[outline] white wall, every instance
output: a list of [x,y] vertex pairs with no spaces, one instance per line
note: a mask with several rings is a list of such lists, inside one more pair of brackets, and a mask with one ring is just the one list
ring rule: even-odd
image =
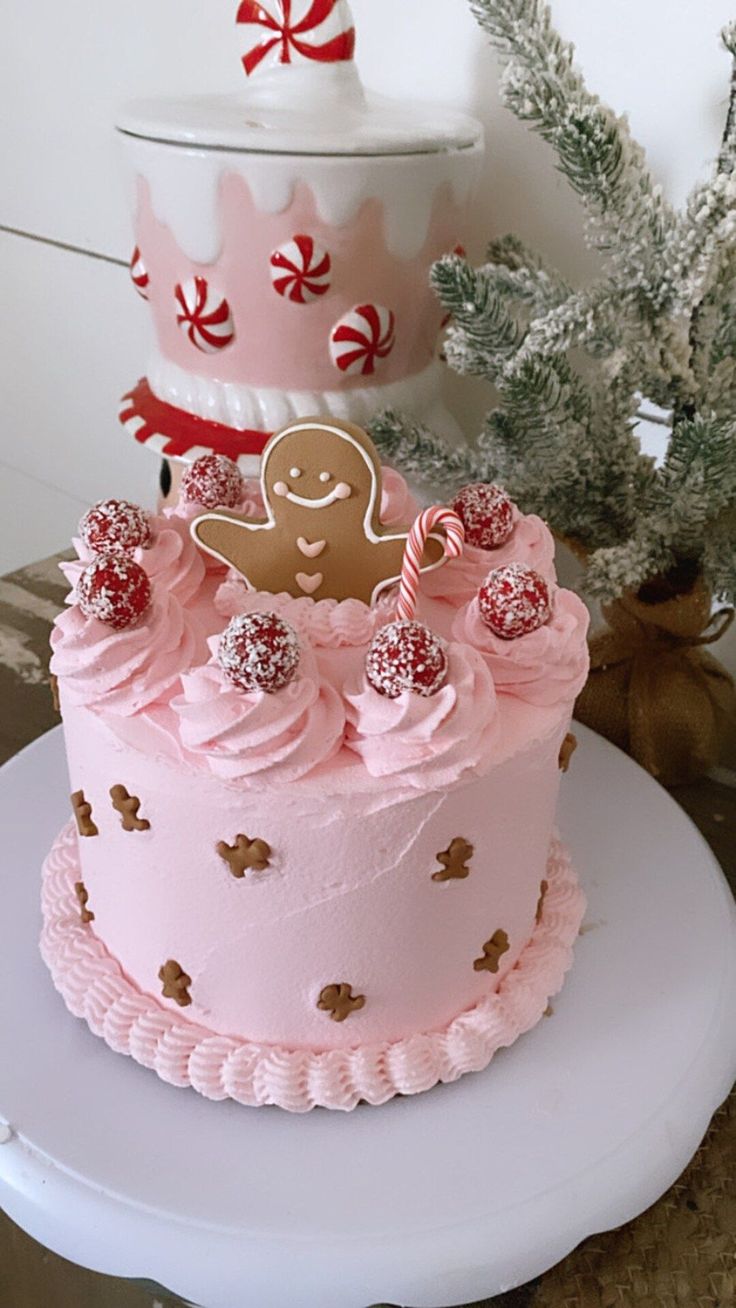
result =
[[[0,571],[65,541],[83,502],[113,492],[152,498],[156,461],[130,443],[115,419],[119,396],[145,368],[148,327],[146,309],[128,284],[126,267],[131,244],[126,192],[111,124],[120,101],[139,94],[238,89],[241,77],[233,31],[236,0],[130,0],[124,5],[92,4],[87,0],[4,0],[0,69],[0,230],[0,284],[3,302],[0,381],[4,403],[0,443],[0,492],[17,500],[37,478],[45,483],[43,523],[35,523],[31,504],[19,517],[14,541],[1,541]],[[478,255],[490,235],[512,228],[539,246],[570,276],[583,277],[592,265],[581,246],[579,209],[542,146],[498,105],[494,62],[464,0],[353,0],[363,78],[377,89],[410,97],[440,98],[471,109],[487,122],[489,155],[469,248]],[[553,12],[565,35],[575,40],[590,83],[619,110],[628,109],[634,129],[649,149],[655,172],[678,201],[717,149],[728,77],[728,60],[718,46],[718,33],[733,11],[732,0],[553,0]],[[471,429],[485,395],[451,379],[451,394]]]

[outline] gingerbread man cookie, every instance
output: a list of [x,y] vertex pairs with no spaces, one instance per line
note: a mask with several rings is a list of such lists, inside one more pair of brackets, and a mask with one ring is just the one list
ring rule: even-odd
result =
[[[209,553],[236,569],[253,590],[340,600],[354,597],[370,604],[400,577],[408,533],[382,529],[379,516],[381,500],[381,465],[375,448],[365,432],[350,423],[310,418],[292,424],[272,437],[263,453],[261,479],[263,497],[268,516],[263,521],[216,509],[195,518],[190,529],[196,542]],[[422,572],[440,565],[445,555],[441,536],[429,537],[422,561]]]

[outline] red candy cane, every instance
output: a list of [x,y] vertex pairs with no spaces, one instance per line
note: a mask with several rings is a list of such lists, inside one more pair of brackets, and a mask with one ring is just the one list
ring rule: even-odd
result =
[[459,558],[463,552],[465,533],[463,522],[454,511],[442,505],[430,507],[423,511],[415,521],[408,536],[402,567],[396,613],[397,619],[411,621],[415,612],[421,564],[427,540],[433,530],[438,527],[443,528],[445,533],[444,549],[446,558]]

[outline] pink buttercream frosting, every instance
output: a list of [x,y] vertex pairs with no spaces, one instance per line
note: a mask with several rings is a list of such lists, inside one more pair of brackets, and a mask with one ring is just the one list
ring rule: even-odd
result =
[[170,694],[178,684],[181,673],[189,669],[195,660],[197,641],[190,621],[181,604],[171,593],[158,588],[148,611],[137,625],[117,632],[94,618],[86,618],[77,604],[59,614],[51,636],[53,654],[49,669],[63,682],[63,694],[70,702],[94,708],[105,708],[115,715],[128,716],[136,714]]
[[556,580],[554,561],[555,546],[551,532],[542,519],[535,515],[522,515],[514,508],[515,521],[513,532],[505,544],[489,551],[466,544],[461,558],[450,560],[442,567],[421,577],[421,592],[431,598],[448,600],[458,605],[473,599],[491,569],[517,561],[534,569],[550,583]]
[[495,635],[482,620],[477,598],[473,599],[458,612],[453,624],[453,637],[477,649],[488,666],[499,694],[509,694],[536,706],[551,706],[576,697],[584,685],[588,671],[588,652],[585,638],[589,623],[588,610],[578,596],[569,590],[558,588],[553,595],[553,606],[550,620],[536,630],[512,640],[503,639]]
[[[262,517],[266,512],[258,479],[246,478],[243,483],[243,493],[240,500],[229,512],[239,513],[249,517]],[[166,518],[173,519],[178,519],[188,524],[196,517],[206,511],[201,503],[189,500],[181,492],[176,503],[166,508],[163,513]]]
[[[197,548],[191,536],[190,530],[191,522],[203,512],[203,505],[190,501],[181,493],[177,502],[163,510],[162,517],[183,534],[186,535],[195,554],[201,559],[203,567],[208,577],[219,578],[226,576],[227,569],[224,564],[213,556]],[[245,479],[242,498],[232,511],[248,517],[262,518],[266,514],[259,483],[256,479]]]
[[471,769],[481,775],[491,765],[496,741],[496,698],[493,681],[483,660],[475,650],[459,644],[450,644],[448,651],[448,677],[444,686],[434,695],[425,697],[406,691],[394,699],[382,695],[369,684],[364,674],[345,689],[348,723],[346,745],[359,756],[372,777],[400,777],[402,783],[419,789],[451,785]]
[[262,787],[294,781],[312,772],[317,766],[332,758],[342,745],[346,712],[339,695],[331,685],[321,682],[313,655],[305,649],[296,677],[289,685],[274,693],[241,691],[228,680],[216,661],[218,638],[210,639],[211,661],[182,678],[182,694],[174,699],[171,706],[178,717],[182,743],[190,753],[204,756],[211,772],[222,779]]
[[253,612],[273,611],[288,622],[315,647],[334,648],[368,646],[379,627],[391,621],[396,599],[384,598],[372,608],[356,598],[339,601],[332,599],[316,601],[309,597],[294,598],[287,593],[274,594],[249,591],[240,577],[231,574],[219,587],[215,599],[216,610],[222,617],[227,618]]
[[545,874],[548,884],[540,918],[526,947],[498,989],[438,1029],[364,1047],[323,1051],[297,1050],[221,1035],[169,1009],[133,983],[90,926],[82,923],[74,887],[81,877],[76,831],[70,823],[57,839],[44,865],[42,899],[44,923],[40,951],[69,1010],[80,1018],[115,1051],[129,1055],[171,1084],[191,1087],[212,1100],[231,1099],[250,1106],[275,1105],[287,1111],[305,1112],[317,1106],[348,1111],[362,1101],[378,1105],[398,1094],[414,1094],[486,1067],[498,1049],[509,1045],[539,1021],[551,997],[558,992],[572,961],[572,947],[583,917],[586,903],[565,850],[556,839],[552,843]]
[[186,604],[196,596],[204,582],[206,570],[202,555],[195,545],[186,525],[179,520],[162,516],[153,520],[153,540],[149,549],[136,551],[136,560],[144,567],[153,584],[172,593],[182,604]]
[[[145,570],[153,585],[167,591],[183,604],[189,603],[198,593],[204,581],[206,569],[203,556],[194,543],[184,520],[165,511],[163,515],[154,515],[150,517],[151,541],[150,546],[135,549],[133,557]],[[60,567],[74,591],[85,568],[95,557],[80,537],[75,537],[72,541],[79,559],[60,563]],[[73,592],[69,599],[73,602]]]
[[382,470],[382,494],[380,512],[380,519],[383,525],[389,527],[410,527],[420,511],[420,506],[410,491],[404,478],[399,472],[385,465]]

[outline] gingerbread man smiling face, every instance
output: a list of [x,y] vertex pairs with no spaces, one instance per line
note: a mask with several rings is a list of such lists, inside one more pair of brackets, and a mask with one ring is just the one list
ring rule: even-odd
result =
[[[380,525],[381,467],[376,450],[366,433],[352,424],[304,418],[272,436],[263,454],[261,479],[263,496],[268,516],[263,521],[216,509],[193,520],[191,531],[197,543],[208,552],[237,570],[253,590],[341,600],[352,597],[371,603],[400,576],[408,532],[384,531]],[[428,539],[422,571],[438,566],[443,560],[443,543],[439,536]]]

